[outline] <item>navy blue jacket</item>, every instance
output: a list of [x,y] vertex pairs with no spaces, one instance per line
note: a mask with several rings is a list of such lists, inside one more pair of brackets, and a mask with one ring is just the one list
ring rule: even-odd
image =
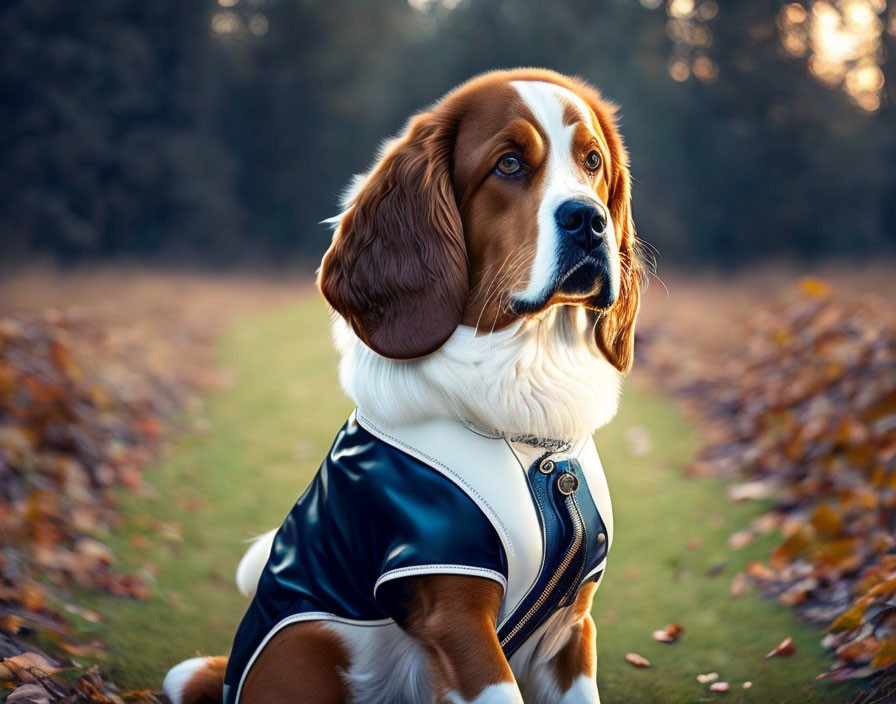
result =
[[[254,597],[237,631],[225,678],[225,704],[236,703],[244,676],[270,637],[286,625],[304,620],[335,620],[365,624],[391,621],[401,613],[396,580],[420,574],[465,574],[495,580],[505,587],[505,602],[497,632],[508,658],[554,610],[572,602],[581,584],[600,577],[609,545],[606,527],[588,487],[587,477],[575,452],[554,452],[531,445],[518,445],[457,424],[422,429],[385,431],[356,411],[339,432],[323,464],[280,527]],[[482,475],[489,472],[508,474],[504,485]],[[469,440],[472,454],[467,458],[459,444]],[[477,454],[492,465],[471,467],[477,463]],[[523,514],[529,516],[526,534],[520,522]],[[517,586],[512,596],[507,579]]]

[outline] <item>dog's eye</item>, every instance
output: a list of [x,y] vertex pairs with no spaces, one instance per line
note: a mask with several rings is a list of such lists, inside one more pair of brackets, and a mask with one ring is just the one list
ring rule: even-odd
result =
[[518,173],[522,168],[522,162],[520,158],[513,154],[506,154],[499,159],[496,165],[497,171],[505,175],[512,175]]
[[601,155],[597,151],[593,150],[587,154],[585,161],[585,165],[588,170],[593,172],[600,168],[602,161]]

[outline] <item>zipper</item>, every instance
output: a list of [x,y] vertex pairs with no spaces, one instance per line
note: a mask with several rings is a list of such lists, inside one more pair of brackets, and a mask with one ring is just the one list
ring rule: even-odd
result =
[[[557,570],[549,581],[541,595],[514,627],[500,642],[501,648],[505,647],[536,614],[552,594],[558,583],[563,577],[579,551],[584,541],[584,525],[573,495],[568,495],[565,501],[566,508],[573,521],[573,540],[563,560]],[[571,590],[578,586],[573,584]]]
[[[560,600],[559,605],[564,606],[568,605],[572,595],[578,591],[585,569],[587,560],[587,555],[582,555],[582,560],[575,578],[571,582],[566,592]],[[582,542],[584,543],[587,539],[587,533],[585,524],[579,507],[574,494],[567,497],[571,500],[574,511],[571,510],[571,515],[574,523],[582,532]]]

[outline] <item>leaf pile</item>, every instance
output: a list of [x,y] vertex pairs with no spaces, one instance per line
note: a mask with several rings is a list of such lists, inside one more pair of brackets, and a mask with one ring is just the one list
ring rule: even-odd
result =
[[[70,589],[96,590],[123,597],[146,598],[150,588],[145,575],[123,574],[115,568],[115,556],[103,540],[120,524],[113,489],[120,488],[148,492],[152,489],[143,483],[141,470],[156,450],[176,412],[187,410],[194,420],[201,405],[192,390],[213,385],[218,377],[204,370],[209,334],[180,330],[178,337],[155,337],[137,325],[111,326],[74,309],[69,312],[18,313],[0,317],[0,633],[7,637],[7,650],[32,651],[35,634],[72,656],[101,653],[103,644],[79,642],[59,609],[93,622],[103,616],[67,602]],[[88,672],[72,686],[48,680],[21,679],[26,671],[0,667],[1,678],[30,686],[30,694],[21,701],[62,701],[62,690],[106,692],[104,698],[76,697],[65,701],[121,701],[97,672]],[[7,701],[20,701],[15,692]]]
[[33,651],[21,652],[20,644],[0,632],[0,686],[7,690],[5,704],[49,704],[53,702],[64,702],[68,704],[161,704],[163,700],[150,691],[143,690],[122,692],[95,666],[88,669],[78,676],[68,680],[55,676],[74,669],[54,660],[43,653]]
[[696,476],[712,474],[739,481],[728,488],[730,499],[772,499],[773,509],[728,541],[733,550],[746,544],[758,533],[780,531],[780,541],[766,563],[754,563],[732,583],[732,594],[741,593],[748,582],[831,630],[824,641],[836,657],[826,677],[841,679],[879,675],[879,681],[892,681],[896,662],[896,414],[896,307],[878,299],[845,302],[832,296],[824,281],[804,281],[800,298],[754,312],[743,329],[731,327],[729,339],[698,343],[676,338],[672,330],[647,330],[647,365],[649,375],[682,400],[685,407],[699,416],[706,427],[706,445],[688,472]]

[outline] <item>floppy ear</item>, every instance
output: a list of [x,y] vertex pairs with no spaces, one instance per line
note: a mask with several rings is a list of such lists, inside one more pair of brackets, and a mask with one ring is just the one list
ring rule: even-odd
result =
[[466,248],[450,175],[450,161],[453,150],[453,131],[430,112],[413,117],[402,137],[387,147],[386,151],[339,222],[332,244],[324,256],[319,274],[319,286],[326,300],[349,323],[361,340],[378,354],[395,359],[412,359],[427,355],[438,349],[459,326],[470,284]]
[[635,230],[631,213],[630,192],[630,177],[627,163],[619,162],[616,167],[616,173],[610,195],[610,210],[616,232],[622,235],[619,239],[620,277],[620,291],[616,303],[599,319],[595,332],[597,345],[608,360],[622,373],[626,373],[631,369],[634,359],[635,324],[640,305],[642,266],[636,249]]
[[592,88],[590,101],[606,138],[611,152],[613,173],[610,180],[609,207],[619,245],[620,271],[620,291],[617,300],[599,319],[595,328],[596,343],[609,362],[621,372],[626,373],[631,369],[634,359],[634,337],[635,324],[640,305],[641,283],[643,268],[639,257],[631,208],[631,184],[628,155],[613,119],[615,107],[604,102]]

